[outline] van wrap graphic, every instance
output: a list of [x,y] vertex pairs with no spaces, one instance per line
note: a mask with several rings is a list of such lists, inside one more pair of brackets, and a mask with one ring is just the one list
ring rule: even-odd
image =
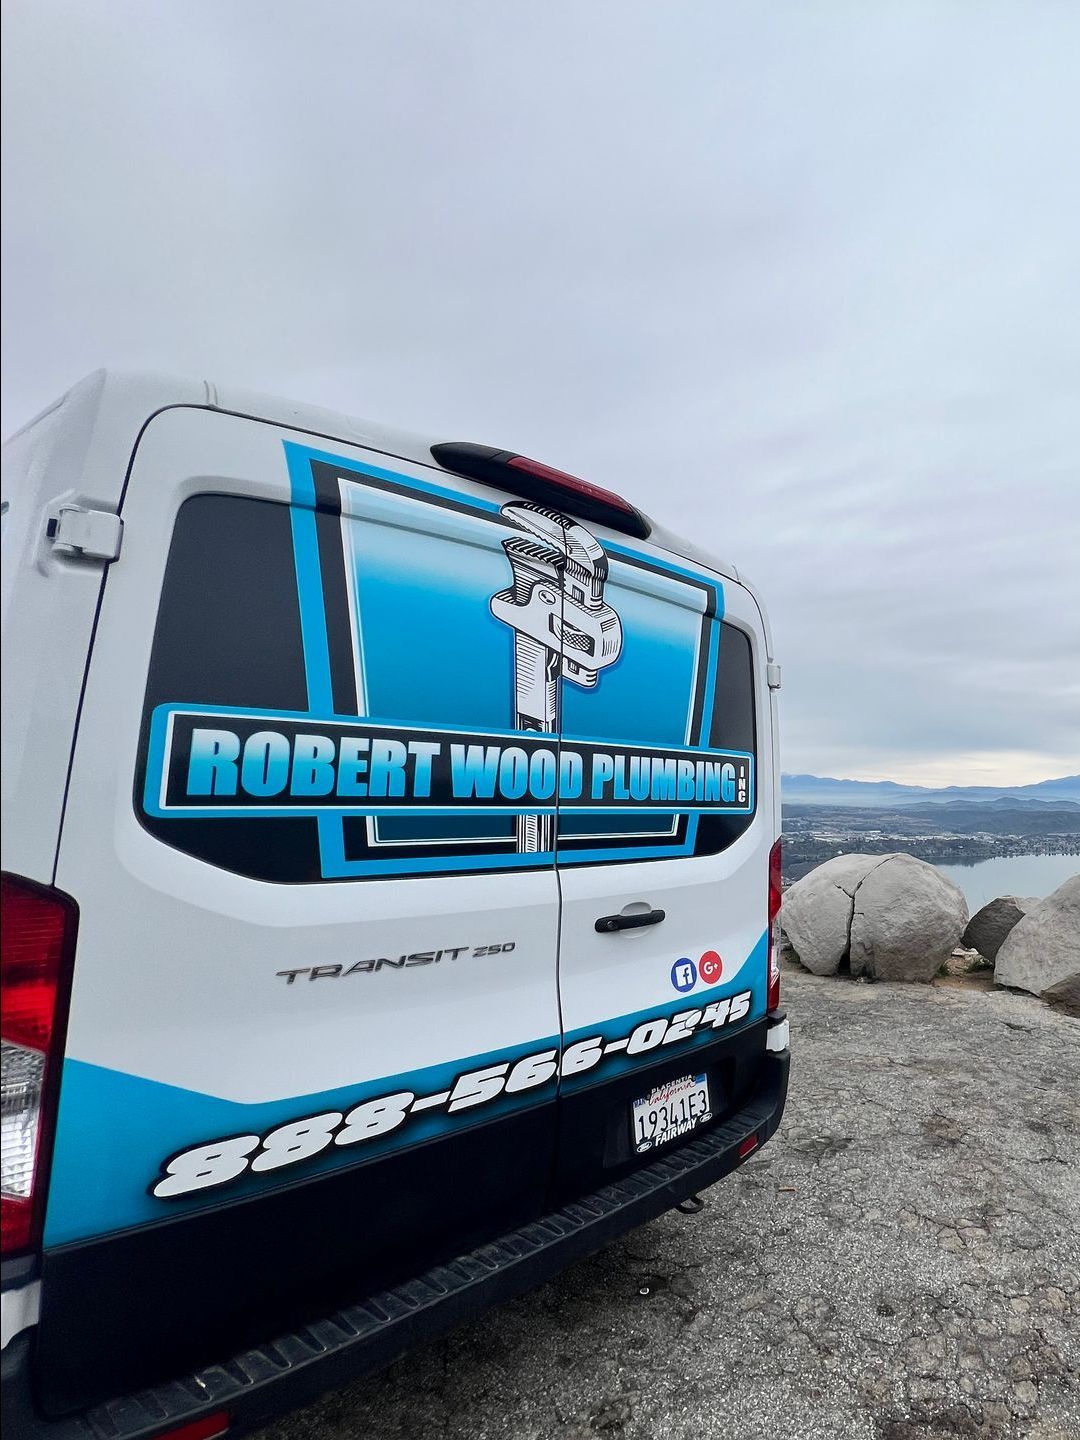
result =
[[[204,712],[163,705],[153,715],[145,806],[149,813],[212,816],[310,814],[520,814],[524,804],[547,816],[559,811],[688,813],[712,809],[748,814],[752,809],[752,756],[725,751],[621,746],[563,737],[560,745],[535,738],[536,732],[488,732],[424,729],[343,718],[231,710]],[[519,850],[534,838],[521,836]]]
[[518,1110],[610,1079],[668,1054],[686,1056],[727,1029],[759,1021],[766,1011],[762,978],[768,937],[764,933],[730,982],[642,1011],[612,1018],[556,1036],[311,1095],[245,1105],[68,1058],[64,1063],[63,1092],[46,1224],[46,1245],[55,1246],[259,1194],[280,1185],[379,1157]]
[[236,706],[233,693],[156,694],[147,711],[137,803],[158,836],[219,864],[229,861],[217,827],[274,823],[275,880],[336,880],[545,866],[620,861],[716,852],[748,824],[756,805],[752,734],[729,748],[714,724],[718,668],[723,626],[723,586],[703,573],[598,537],[572,518],[527,501],[499,502],[285,441],[292,495],[291,532],[307,708]]

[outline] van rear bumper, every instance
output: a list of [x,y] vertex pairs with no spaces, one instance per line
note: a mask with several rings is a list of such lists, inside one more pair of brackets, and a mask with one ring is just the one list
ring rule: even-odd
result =
[[759,1147],[777,1130],[786,1101],[790,1054],[769,1050],[762,1061],[761,1081],[749,1103],[727,1120],[646,1166],[488,1244],[351,1306],[347,1305],[299,1329],[173,1381],[110,1400],[81,1414],[47,1421],[36,1411],[31,1394],[32,1330],[15,1338],[0,1357],[0,1382],[5,1419],[14,1440],[148,1440],[216,1411],[228,1412],[230,1437],[387,1365],[410,1348],[536,1286],[623,1233],[656,1217],[739,1166],[739,1147],[753,1135]]

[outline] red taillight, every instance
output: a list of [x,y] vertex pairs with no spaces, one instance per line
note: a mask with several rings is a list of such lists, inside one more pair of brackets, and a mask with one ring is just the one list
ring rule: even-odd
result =
[[740,1159],[744,1158],[754,1151],[758,1145],[758,1139],[756,1135],[750,1135],[742,1140],[737,1147],[737,1154]]
[[74,903],[57,891],[8,875],[0,877],[0,1052],[2,1064],[2,1113],[0,1117],[0,1236],[4,1256],[30,1248],[39,1240],[46,1160],[46,1127],[51,1119],[48,1091],[55,1089],[55,1060],[61,1045],[68,972],[76,918]]
[[769,862],[768,905],[768,971],[767,1010],[772,1011],[780,1006],[780,967],[779,963],[782,855],[782,841],[778,838],[770,851]]
[[158,1440],[213,1440],[227,1433],[229,1426],[229,1417],[226,1411],[215,1412],[183,1425],[163,1432],[159,1435]]
[[48,891],[4,875],[0,881],[0,914],[2,918],[2,990],[0,994],[0,1032],[6,1040],[47,1051],[54,1019],[57,989],[63,956],[68,908],[54,899]]

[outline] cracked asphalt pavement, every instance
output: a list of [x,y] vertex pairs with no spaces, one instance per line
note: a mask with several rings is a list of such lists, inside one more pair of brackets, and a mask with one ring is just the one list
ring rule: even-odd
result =
[[934,1440],[953,1435],[989,1440],[1076,1440],[1080,1435],[1080,1023],[1020,994],[960,988],[873,984],[788,972],[783,979],[793,1034],[792,1082],[784,1123],[775,1139],[736,1174],[705,1192],[706,1208],[696,1218],[670,1212],[537,1290],[260,1432],[263,1440],[592,1440]]

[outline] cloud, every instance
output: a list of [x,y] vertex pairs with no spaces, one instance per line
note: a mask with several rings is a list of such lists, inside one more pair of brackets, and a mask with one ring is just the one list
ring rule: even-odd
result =
[[1072,177],[1080,108],[1073,73],[1080,14],[1062,5],[774,5],[763,11],[706,4],[373,5],[42,3],[7,7],[4,433],[101,361],[208,375],[424,431],[509,445],[628,493],[650,512],[745,568],[767,595],[782,662],[786,769],[967,777],[1043,755],[1047,775],[1080,754],[1080,405],[1080,194]]

